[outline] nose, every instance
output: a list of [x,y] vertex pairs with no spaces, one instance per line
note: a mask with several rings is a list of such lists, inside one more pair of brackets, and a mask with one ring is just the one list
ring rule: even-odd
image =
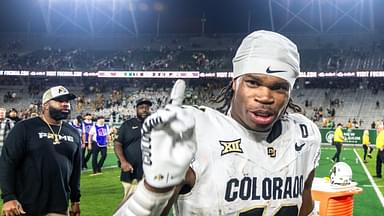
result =
[[258,90],[255,90],[254,100],[260,103],[265,104],[273,104],[274,102],[274,98],[272,94],[272,90],[267,87],[263,86],[260,87],[256,89]]
[[148,113],[150,111],[150,107],[144,107],[144,112]]

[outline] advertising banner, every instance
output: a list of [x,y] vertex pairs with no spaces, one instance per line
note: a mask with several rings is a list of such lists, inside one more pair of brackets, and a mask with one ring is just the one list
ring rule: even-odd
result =
[[[349,129],[343,128],[343,131],[345,139],[343,143],[344,144],[362,144],[362,138],[364,130],[362,129]],[[327,143],[331,144],[331,142],[333,138],[334,130],[336,129],[332,128],[320,128],[321,136],[322,143]],[[376,140],[376,130],[369,130],[369,135],[371,144],[375,144]]]

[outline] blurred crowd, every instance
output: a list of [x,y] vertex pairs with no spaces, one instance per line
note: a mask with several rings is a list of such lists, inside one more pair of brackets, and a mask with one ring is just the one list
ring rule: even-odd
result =
[[[142,41],[132,41],[135,45],[128,44],[124,47],[106,49],[96,44],[86,47],[81,46],[75,48],[69,45],[58,46],[58,41],[44,44],[30,44],[22,40],[14,40],[0,43],[0,69],[36,70],[81,70],[86,71],[109,70],[182,70],[215,71],[231,71],[231,60],[234,55],[234,48],[239,42],[240,35],[228,35],[226,36],[218,36],[186,39],[182,38],[153,38]],[[299,46],[302,57],[301,67],[303,71],[344,71],[367,70],[384,70],[384,41],[373,41],[365,46],[355,42],[350,42],[351,44],[315,41],[308,45],[304,42]],[[112,41],[105,41],[106,45]]]

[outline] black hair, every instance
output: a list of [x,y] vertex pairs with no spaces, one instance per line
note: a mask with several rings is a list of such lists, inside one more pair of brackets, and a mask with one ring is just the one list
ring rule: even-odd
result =
[[76,116],[77,121],[80,123],[81,123],[83,119],[81,115],[77,115],[79,116]]
[[232,89],[232,85],[234,80],[231,80],[228,85],[222,88],[217,96],[214,96],[210,101],[214,103],[221,104],[223,104],[217,108],[216,109],[221,112],[223,113],[227,113],[229,109],[233,96],[234,92]]
[[[232,89],[232,85],[234,81],[235,80],[231,80],[229,84],[221,89],[218,95],[213,97],[210,101],[214,103],[220,104],[222,105],[215,109],[223,113],[227,113],[230,107],[231,102],[234,94],[234,90]],[[289,108],[295,113],[299,113],[303,114],[303,110],[301,106],[293,102],[293,100],[290,96],[289,100],[285,113],[288,113],[287,110]]]

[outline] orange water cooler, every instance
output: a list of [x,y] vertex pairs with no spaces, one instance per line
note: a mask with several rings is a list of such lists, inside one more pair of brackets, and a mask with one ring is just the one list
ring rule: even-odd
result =
[[327,179],[321,178],[315,178],[312,187],[312,196],[315,201],[315,207],[317,210],[319,216],[353,216],[353,202],[354,204],[353,196],[362,192],[362,188],[356,186],[356,183],[346,186],[331,185]]

